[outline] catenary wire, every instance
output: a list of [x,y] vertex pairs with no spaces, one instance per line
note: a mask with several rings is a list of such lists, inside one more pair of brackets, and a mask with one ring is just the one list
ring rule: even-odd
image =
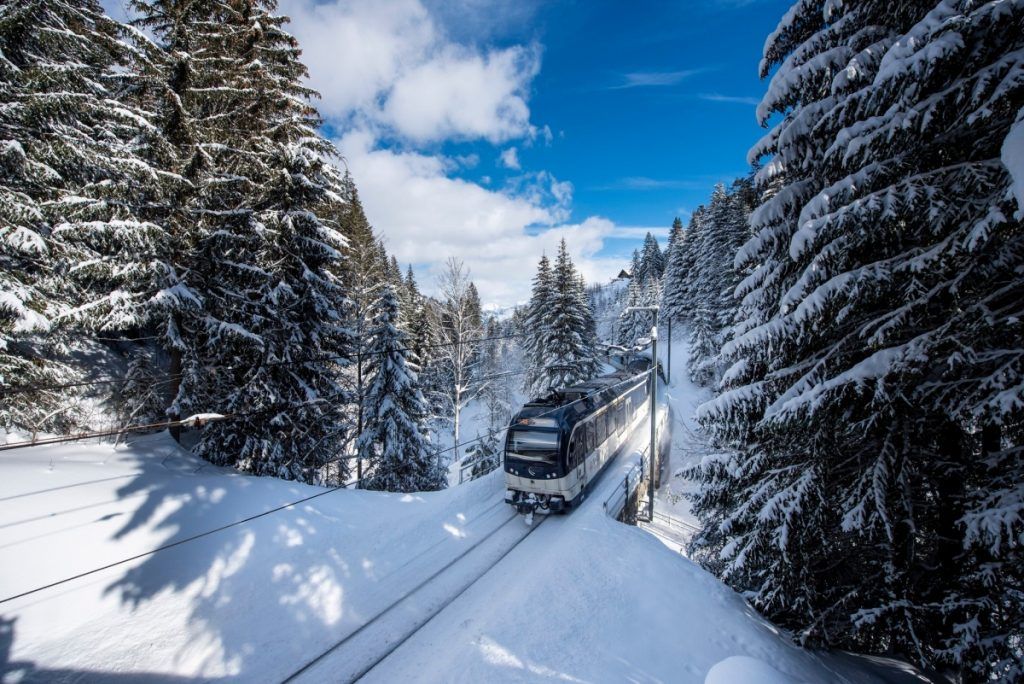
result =
[[[107,564],[87,571],[0,599],[0,605],[58,586],[167,550],[255,520],[346,488],[345,483],[279,506],[274,508],[165,545],[158,548]],[[586,400],[589,396],[585,396],[568,403],[557,406],[530,417],[532,418],[542,417]],[[602,389],[611,389],[637,380],[654,372],[654,368],[635,375]],[[507,430],[507,427],[473,439],[436,453],[444,453],[451,450]]]

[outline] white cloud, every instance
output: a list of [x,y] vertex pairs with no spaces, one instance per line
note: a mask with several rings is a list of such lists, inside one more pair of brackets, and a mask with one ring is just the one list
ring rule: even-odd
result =
[[495,143],[530,134],[530,112],[525,100],[525,87],[540,69],[537,51],[517,46],[500,51],[481,55],[450,47],[426,62],[401,75],[396,82],[383,108],[384,119],[403,135],[416,141],[427,142],[450,138],[485,139]]
[[508,305],[525,300],[529,295],[530,282],[537,260],[543,252],[553,255],[563,236],[587,280],[611,278],[622,266],[622,259],[604,259],[596,256],[616,229],[612,222],[596,216],[577,224],[565,224],[573,186],[558,180],[545,171],[522,175],[500,191],[491,190],[474,183],[446,175],[451,162],[442,156],[388,149],[378,146],[372,134],[359,129],[345,135],[338,143],[358,184],[360,197],[368,217],[400,262],[415,264],[425,289],[431,291],[433,273],[448,256],[455,256],[467,262],[485,304]]
[[535,46],[513,46],[501,49],[476,48],[452,43],[419,0],[341,0],[320,4],[310,0],[284,0],[280,9],[292,19],[290,29],[299,40],[312,85],[321,93],[320,111],[328,118],[374,125],[412,142],[425,143],[451,139],[485,139],[496,143],[533,134],[526,97],[529,85],[540,69],[540,50]]
[[518,152],[517,148],[513,146],[502,151],[499,157],[500,164],[506,168],[517,170],[519,170],[521,167],[518,157]]
[[[564,236],[585,278],[605,280],[621,269],[622,260],[597,256],[616,227],[605,218],[593,217],[570,225],[573,185],[542,170],[523,171],[496,188],[486,176],[476,183],[456,176],[459,171],[477,165],[479,157],[442,155],[436,151],[444,141],[483,141],[506,147],[499,157],[503,166],[520,172],[519,148],[540,142],[549,146],[555,137],[549,127],[532,124],[527,94],[541,64],[541,48],[532,42],[494,47],[478,41],[495,32],[477,31],[459,41],[465,22],[497,22],[508,13],[490,0],[464,0],[458,12],[441,11],[431,0],[281,0],[281,12],[293,18],[289,29],[300,42],[312,85],[323,97],[316,105],[336,133],[338,145],[356,181],[368,219],[398,260],[414,264],[425,290],[433,288],[433,274],[450,255],[463,259],[471,270],[485,304],[505,306],[527,299],[536,262],[542,252],[553,254]],[[462,27],[445,27],[455,17]]]
[[661,87],[675,85],[687,78],[705,72],[705,68],[662,72],[634,72],[623,74],[622,83],[609,87],[609,89],[626,89],[640,87]]
[[703,93],[698,95],[698,99],[715,102],[741,104],[752,106],[757,106],[760,102],[760,98],[756,97],[722,95],[717,93]]

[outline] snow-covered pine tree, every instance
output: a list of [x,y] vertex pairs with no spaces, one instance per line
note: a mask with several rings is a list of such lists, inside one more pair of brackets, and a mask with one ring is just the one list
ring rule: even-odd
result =
[[539,359],[541,367],[537,370],[544,388],[563,388],[595,376],[599,367],[596,358],[596,336],[593,316],[585,292],[585,287],[572,262],[564,238],[560,244],[554,267],[551,276],[551,291],[546,310],[543,315],[540,331],[543,354]]
[[636,278],[631,278],[627,288],[625,299],[618,321],[616,336],[616,343],[628,347],[633,345],[637,339],[649,335],[651,328],[649,316],[643,312],[629,311],[630,307],[644,306],[644,283]]
[[684,245],[685,249],[685,260],[690,264],[678,286],[678,296],[682,306],[686,312],[682,315],[691,317],[696,304],[696,283],[700,274],[700,265],[697,260],[706,232],[706,207],[702,204],[694,211],[687,230],[688,236]]
[[666,263],[665,258],[656,239],[652,233],[648,232],[645,236],[639,267],[639,273],[633,276],[646,283],[650,283],[661,278],[664,273]]
[[1024,96],[1024,2],[843,3],[805,0],[795,4],[766,43],[762,75],[779,66],[757,112],[763,121],[777,112],[779,123],[751,152],[752,160],[769,157],[757,175],[758,186],[771,193],[752,215],[753,238],[739,252],[736,263],[750,272],[739,286],[742,318],[724,352],[732,363],[719,397],[698,411],[724,452],[694,471],[705,482],[695,506],[707,530],[695,547],[699,557],[715,559],[732,585],[743,588],[757,607],[810,642],[876,651],[899,651],[926,665],[956,667],[965,679],[1014,681],[1024,676],[1021,652],[1024,566],[1020,537],[1024,530],[1022,310],[1024,235],[1002,154]]
[[[127,42],[125,28],[107,17],[96,1],[29,0],[0,3],[0,238],[0,386],[39,387],[76,379],[76,370],[60,360],[73,307],[91,304],[87,317],[95,328],[123,329],[141,322],[138,282],[157,277],[163,265],[159,257],[138,255],[158,250],[165,235],[159,226],[136,219],[135,206],[155,183],[155,174],[139,151],[154,131],[146,116],[126,95],[135,84],[127,68],[145,58]],[[63,391],[28,390],[1,394],[0,426],[63,431],[74,424],[73,405]]]
[[733,321],[737,309],[733,296],[739,277],[733,263],[736,252],[749,236],[747,219],[737,196],[728,194],[723,184],[717,184],[702,217],[702,229],[694,256],[694,272],[691,276],[688,291],[691,309],[689,313],[691,328],[689,371],[692,379],[699,384],[710,385],[716,383],[722,370],[719,352],[726,336],[726,330]]
[[637,338],[648,336],[654,324],[656,314],[645,311],[627,311],[630,306],[660,306],[662,298],[662,281],[666,266],[665,256],[653,235],[649,231],[645,237],[643,251],[634,251],[630,283],[628,288],[625,305],[620,315],[616,337],[617,344],[632,345]]
[[166,268],[161,288],[153,297],[157,330],[169,358],[166,370],[170,402],[167,413],[172,420],[192,406],[211,411],[210,396],[202,394],[207,377],[200,351],[203,343],[198,339],[205,327],[204,301],[213,255],[199,245],[205,234],[203,218],[215,216],[207,190],[216,189],[223,206],[231,206],[230,191],[237,191],[236,175],[214,167],[214,155],[232,149],[225,144],[233,117],[222,115],[234,106],[235,91],[221,86],[231,63],[223,48],[223,33],[233,12],[224,0],[129,0],[135,27],[154,37],[138,41],[153,57],[133,69],[142,86],[136,94],[152,112],[161,145],[149,146],[158,169],[157,186],[145,199],[141,216],[164,227],[167,233]]
[[[295,39],[282,29],[288,19],[274,14],[275,1],[250,0],[233,3],[220,22],[202,34],[202,60],[218,65],[225,97],[215,139],[203,141],[201,149],[216,182],[203,187],[203,204],[195,247],[198,259],[192,272],[204,299],[201,319],[193,317],[185,326],[191,334],[188,362],[222,369],[212,374],[192,373],[198,391],[189,392],[191,399],[201,398],[205,405],[181,403],[190,410],[214,410],[235,415],[231,420],[215,423],[205,429],[194,449],[209,460],[256,473],[312,481],[324,478],[323,465],[337,460],[350,427],[335,410],[346,398],[338,370],[351,350],[344,287],[333,271],[346,241],[336,225],[323,217],[336,215],[343,193],[343,180],[328,160],[336,151],[316,132],[321,120],[307,101],[316,94],[300,84],[306,75]],[[333,469],[331,478],[344,478],[347,473]]]
[[[692,303],[687,295],[686,284],[691,269],[696,268],[694,261],[694,245],[697,239],[696,230],[697,212],[691,218],[689,228],[679,234],[673,241],[668,253],[668,259],[663,284],[662,311],[660,312],[663,318],[678,323],[688,322],[692,317]],[[672,232],[675,234],[675,224]]]
[[542,254],[533,283],[530,301],[526,308],[520,331],[522,345],[526,362],[526,376],[524,382],[524,391],[531,396],[538,396],[548,390],[543,363],[545,356],[543,331],[546,325],[546,317],[550,309],[553,296],[553,278],[549,259]]
[[642,261],[640,249],[635,249],[631,257],[630,276],[632,280],[638,280],[642,279]]
[[439,490],[446,486],[446,474],[431,449],[425,423],[429,408],[419,389],[416,374],[407,364],[406,335],[397,328],[399,303],[396,290],[389,284],[384,284],[370,330],[368,355],[372,380],[367,393],[363,430],[356,441],[359,452],[367,457],[369,474],[365,486],[370,489],[403,492]]
[[[349,302],[348,319],[352,334],[353,362],[346,372],[346,380],[352,391],[352,404],[348,407],[349,419],[354,428],[348,449],[354,448],[354,439],[362,431],[364,399],[372,376],[368,373],[365,351],[368,347],[370,322],[374,315],[373,307],[380,297],[379,288],[385,277],[385,263],[382,257],[383,248],[376,237],[364,211],[355,182],[350,172],[346,170],[341,181],[342,204],[339,208],[339,225],[346,242],[343,251],[344,259],[334,265],[334,270],[341,279]],[[356,461],[357,478],[362,476],[362,461]]]
[[675,246],[681,239],[684,233],[684,230],[681,218],[677,216],[673,219],[668,242],[665,252],[665,268],[667,269],[671,256],[671,253]]
[[471,462],[470,479],[477,479],[491,472],[501,465],[501,445],[495,435],[488,433],[483,435],[477,435],[477,439],[467,448],[467,462]]
[[420,302],[422,296],[419,291],[415,278],[412,266],[408,264],[406,275],[398,287],[400,312],[399,321],[399,326],[404,332],[408,333],[411,331],[415,313]]
[[504,328],[494,316],[489,316],[484,324],[483,333],[484,342],[480,344],[480,373],[482,385],[480,393],[481,402],[488,408],[488,425],[491,430],[500,429],[508,420],[507,412],[510,406],[510,399],[505,374],[508,370],[505,364],[505,350],[510,340],[495,339],[502,337]]

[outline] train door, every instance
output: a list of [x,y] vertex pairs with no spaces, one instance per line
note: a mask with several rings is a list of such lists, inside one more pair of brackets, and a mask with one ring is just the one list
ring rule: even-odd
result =
[[575,473],[576,477],[575,481],[570,480],[572,486],[582,478],[579,470],[582,463],[585,463],[585,431],[582,429],[577,429],[571,439],[569,461],[570,472]]

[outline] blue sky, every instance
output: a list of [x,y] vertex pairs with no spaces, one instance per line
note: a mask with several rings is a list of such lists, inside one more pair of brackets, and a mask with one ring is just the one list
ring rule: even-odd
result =
[[[626,3],[610,0],[587,2],[554,2],[538,5],[535,17],[512,40],[534,40],[543,46],[541,69],[532,84],[530,102],[532,121],[555,132],[551,145],[517,146],[518,158],[524,169],[542,168],[574,184],[573,218],[579,220],[588,215],[603,215],[622,225],[649,226],[668,225],[675,214],[688,212],[706,199],[715,183],[746,173],[746,151],[764,132],[755,120],[754,109],[765,86],[756,73],[762,45],[789,2],[654,2]],[[482,177],[503,178],[510,175],[485,163],[465,175],[478,181]],[[471,149],[487,157],[486,145],[452,145],[456,151]]]
[[[772,0],[654,1],[577,0],[279,0],[280,11],[292,18],[290,29],[299,40],[326,127],[356,181],[370,222],[402,263],[412,263],[426,291],[449,256],[465,260],[487,305],[506,306],[526,300],[537,259],[564,238],[588,281],[606,280],[621,268],[649,228],[664,240],[674,215],[683,217],[708,197],[715,183],[746,173],[746,151],[764,132],[754,119],[755,105],[766,86],[756,75],[762,44],[789,4]],[[112,14],[123,17],[122,0],[101,0]]]

